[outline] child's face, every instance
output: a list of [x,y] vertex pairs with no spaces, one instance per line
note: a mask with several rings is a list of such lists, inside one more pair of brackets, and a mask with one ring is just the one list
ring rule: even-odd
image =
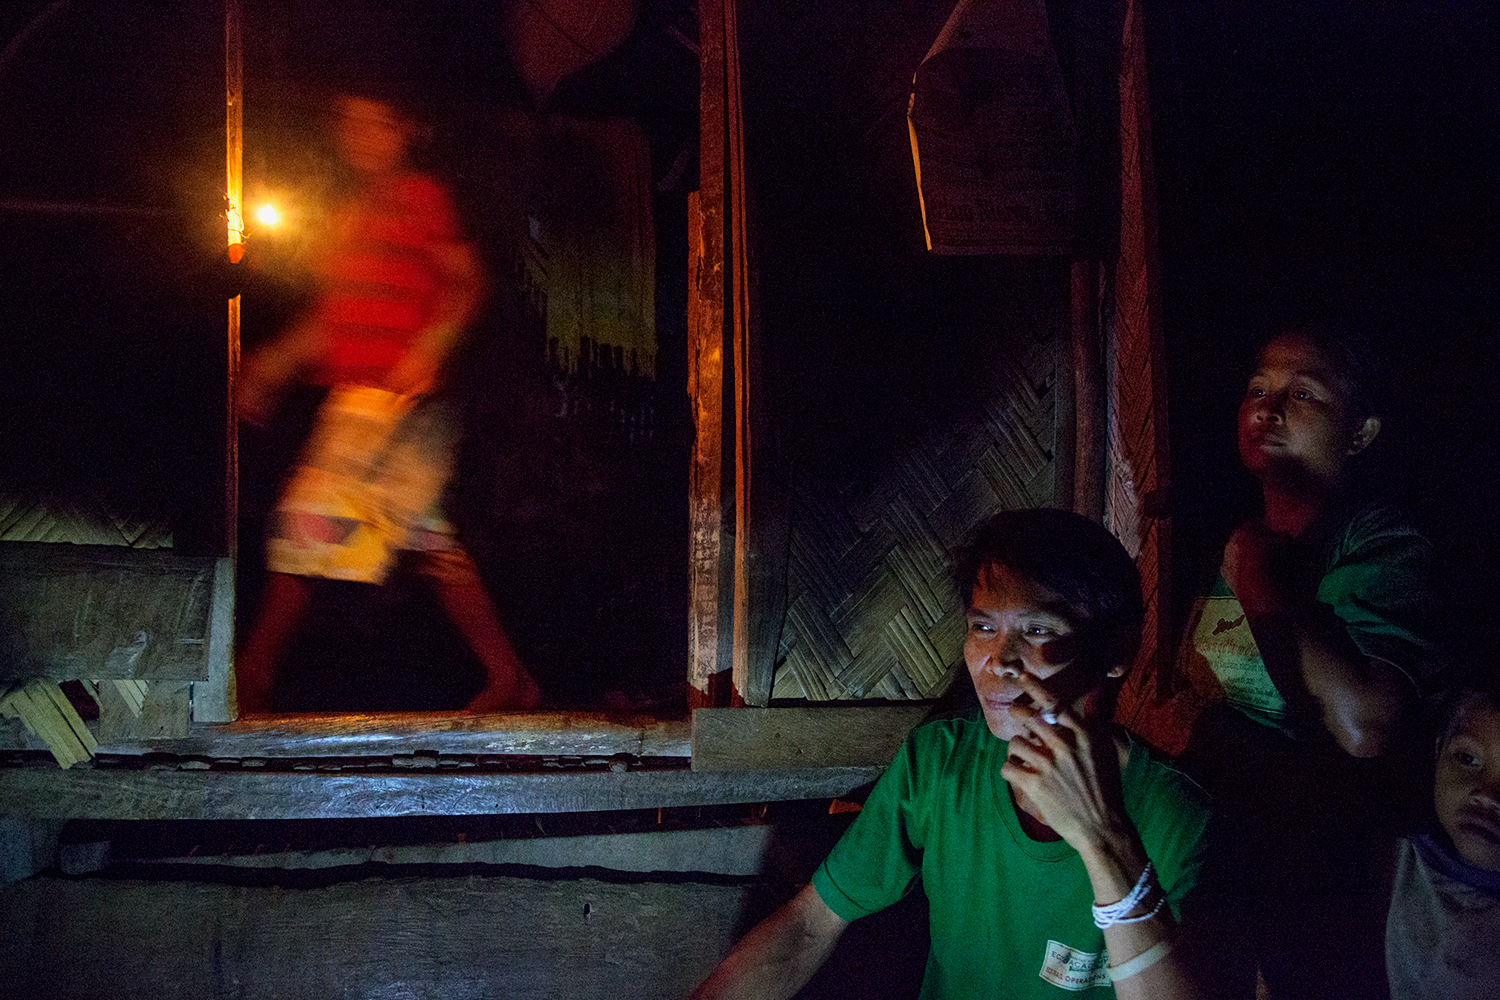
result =
[[396,109],[382,102],[347,96],[337,103],[338,119],[336,133],[339,151],[346,161],[358,171],[371,174],[381,174],[399,167],[405,156],[408,127]]
[[1434,804],[1439,822],[1463,858],[1474,866],[1500,872],[1500,711],[1486,702],[1473,702],[1461,709],[1455,734],[1439,748],[1434,785]]
[[1318,348],[1306,338],[1295,334],[1278,337],[1267,344],[1262,352],[1258,368],[1251,377],[1239,409],[1238,444],[1242,460],[1249,471],[1258,476],[1286,471],[1332,485],[1338,480],[1349,457],[1364,447],[1375,433],[1357,434],[1349,410],[1350,402],[1347,382]]

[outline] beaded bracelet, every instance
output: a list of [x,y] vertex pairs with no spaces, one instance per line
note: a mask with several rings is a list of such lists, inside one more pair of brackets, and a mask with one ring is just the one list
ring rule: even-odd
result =
[[1104,905],[1094,904],[1092,908],[1093,919],[1096,926],[1102,929],[1118,923],[1137,922],[1142,919],[1147,919],[1160,910],[1161,900],[1147,917],[1128,919],[1128,915],[1140,905],[1157,886],[1153,878],[1154,868],[1152,862],[1148,860],[1136,884],[1125,898],[1113,904]]
[[1164,892],[1159,894],[1154,905],[1149,911],[1134,917],[1122,917],[1115,919],[1114,924],[1126,924],[1139,923],[1151,919],[1157,915],[1166,903],[1166,897]]

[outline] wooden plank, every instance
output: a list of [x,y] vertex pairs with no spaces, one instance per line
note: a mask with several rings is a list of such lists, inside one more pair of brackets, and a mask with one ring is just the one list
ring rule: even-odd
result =
[[207,658],[207,681],[193,683],[191,692],[192,720],[201,723],[232,722],[238,715],[233,664],[235,593],[235,560],[224,556],[216,561],[212,597]]
[[760,709],[697,709],[693,714],[693,770],[697,772],[734,772],[796,767],[886,767],[912,727],[924,720],[931,707],[924,704],[900,704],[887,707],[791,707]]
[[319,819],[548,813],[646,809],[830,798],[845,795],[877,778],[883,767],[855,766],[707,773],[685,769],[660,771],[527,773],[424,772],[420,773],[356,773],[73,768],[65,770],[50,765],[0,768],[0,815],[52,818],[141,820],[158,819],[227,820],[270,819]]
[[208,677],[208,645],[214,589],[215,558],[182,555],[169,550],[143,550],[112,546],[81,546],[15,542],[0,545],[0,680],[39,676],[55,679],[202,679]]
[[[690,756],[690,723],[686,721],[575,712],[474,715],[449,712],[261,716],[227,725],[193,726],[182,740],[113,740],[100,747],[105,754],[126,756],[154,753],[216,758],[384,757],[422,753],[444,755],[514,755],[682,757]],[[0,720],[0,750],[44,750],[42,742],[27,735],[17,720]]]
[[731,345],[733,358],[735,542],[734,546],[732,679],[735,693],[741,702],[764,705],[769,697],[770,676],[764,678],[765,699],[754,700],[751,688],[751,601],[752,502],[758,505],[760,496],[751,492],[752,450],[759,428],[752,428],[750,415],[752,387],[749,299],[744,186],[744,151],[735,0],[708,0],[722,9],[719,25],[723,35],[723,62],[725,170],[724,184],[726,253],[724,262],[726,311],[726,343]]
[[97,747],[96,737],[88,728],[56,682],[45,678],[33,678],[27,681],[14,683],[0,692],[0,715],[20,719],[29,737],[36,740],[50,751],[61,768],[68,768],[77,763],[89,760]]
[[0,976],[14,997],[194,1000],[204,997],[442,997],[452,1000],[516,997],[645,1000],[686,996],[728,950],[759,888],[699,881],[615,882],[596,879],[544,880],[482,873],[464,877],[377,877],[311,887],[225,885],[199,881],[31,879],[0,890],[7,931],[0,943]]
[[183,738],[169,741],[127,740],[103,742],[100,749],[106,754],[129,755],[153,752],[220,758],[380,757],[421,753],[444,755],[517,755],[685,757],[691,753],[689,721],[584,713],[550,712],[484,715],[436,712],[262,716],[228,725],[196,726]]
[[[777,839],[797,834],[769,823],[691,829],[669,829],[624,833],[605,833],[568,836],[525,836],[494,840],[337,846],[311,851],[289,849],[269,851],[258,846],[254,854],[193,853],[185,856],[122,857],[111,853],[108,861],[151,865],[275,869],[324,869],[372,864],[399,865],[524,865],[542,868],[601,868],[622,872],[687,872],[744,878],[756,876],[765,870],[765,860]],[[7,827],[0,818],[0,847],[4,846]],[[39,821],[29,825],[41,831],[52,828]],[[27,877],[49,865],[45,863],[20,877]]]

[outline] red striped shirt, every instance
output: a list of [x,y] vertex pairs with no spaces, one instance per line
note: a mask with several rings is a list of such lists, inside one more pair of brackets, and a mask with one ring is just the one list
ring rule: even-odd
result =
[[324,290],[318,314],[326,338],[321,377],[329,383],[377,385],[406,352],[417,335],[431,323],[444,291],[445,272],[434,251],[458,242],[456,218],[447,190],[427,176],[409,174],[378,184],[349,205],[338,218],[333,247],[317,266]]

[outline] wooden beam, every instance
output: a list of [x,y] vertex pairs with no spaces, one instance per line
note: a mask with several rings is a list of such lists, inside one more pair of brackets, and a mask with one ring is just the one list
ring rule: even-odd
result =
[[451,771],[412,773],[360,773],[115,769],[76,767],[64,771],[50,764],[0,769],[0,815],[46,818],[141,820],[178,819],[200,820],[319,819],[517,814],[630,810],[829,798],[845,795],[879,777],[880,766],[707,773],[684,769],[539,773],[480,773]]
[[[701,336],[717,338],[718,347],[729,352],[730,364],[720,363],[718,390],[733,390],[717,417],[718,445],[732,450],[732,461],[720,464],[732,469],[733,484],[717,483],[722,499],[732,484],[734,527],[730,580],[718,596],[715,671],[731,670],[732,697],[697,697],[692,707],[733,702],[762,706],[769,703],[784,611],[789,509],[785,477],[769,459],[773,439],[765,415],[765,390],[761,375],[747,199],[744,128],[735,0],[706,0],[700,6],[701,54],[700,176],[705,255],[699,266],[717,268],[717,279],[699,285],[701,293],[717,295],[712,313],[700,302]],[[703,670],[695,669],[694,688],[707,692]],[[712,569],[704,559],[704,579]]]
[[715,772],[815,767],[886,767],[911,729],[926,717],[931,707],[922,703],[871,707],[793,707],[762,709],[700,709],[693,712],[692,765],[694,771]]
[[[182,866],[269,869],[325,869],[373,864],[396,865],[518,865],[556,869],[601,868],[619,872],[685,872],[744,878],[755,877],[766,870],[766,858],[776,843],[804,832],[767,822],[758,824],[558,836],[521,836],[490,840],[334,846],[313,850],[268,850],[258,844],[253,853],[222,854],[196,848],[187,855],[137,857],[116,855],[110,843],[85,845],[94,856],[66,870],[70,875],[123,863],[170,867]],[[38,820],[27,826],[44,833],[50,829],[55,842],[56,829]],[[6,823],[0,819],[0,854],[5,846]],[[27,877],[51,865],[46,862],[18,877]]]
[[0,977],[11,996],[177,1000],[230,996],[297,997],[403,996],[474,1000],[502,997],[564,997],[645,1000],[686,996],[731,947],[744,912],[757,903],[758,886],[697,881],[632,881],[528,879],[482,872],[465,877],[383,877],[307,887],[229,885],[190,881],[35,878],[0,890],[0,910],[6,914],[6,936],[0,944]]

